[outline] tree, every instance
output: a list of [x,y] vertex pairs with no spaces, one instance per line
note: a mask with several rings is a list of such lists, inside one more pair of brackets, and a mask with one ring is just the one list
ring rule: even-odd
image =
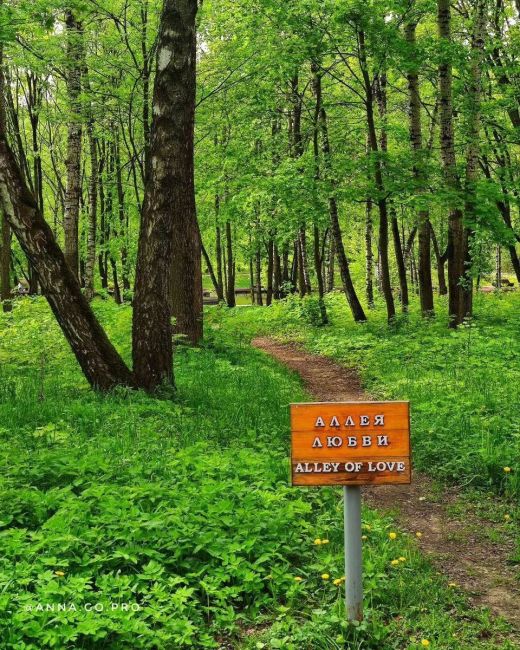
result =
[[133,349],[134,371],[138,385],[152,390],[163,382],[173,383],[171,307],[168,297],[172,295],[173,313],[177,320],[176,326],[194,342],[200,339],[202,290],[200,270],[200,237],[195,212],[193,176],[193,138],[195,97],[196,31],[195,21],[197,10],[197,0],[165,0],[161,19],[157,49],[157,70],[154,85],[150,153],[151,174],[147,177],[139,238],[133,318]]

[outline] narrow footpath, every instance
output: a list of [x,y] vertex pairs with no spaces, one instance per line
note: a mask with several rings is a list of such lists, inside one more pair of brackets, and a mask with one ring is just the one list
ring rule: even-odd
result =
[[[371,506],[393,514],[402,528],[410,532],[421,532],[420,547],[430,558],[439,571],[445,574],[448,581],[467,592],[475,605],[489,608],[492,612],[505,618],[515,630],[513,640],[520,641],[520,567],[510,561],[514,548],[514,539],[506,534],[490,535],[488,531],[496,531],[498,525],[480,516],[476,505],[461,499],[460,491],[455,488],[445,488],[441,491],[425,474],[414,473],[411,485],[393,485],[364,488],[364,500]],[[269,338],[257,338],[251,343],[300,375],[307,390],[318,401],[351,401],[372,399],[363,389],[360,377],[356,369],[343,366],[326,357],[310,353],[292,344],[281,343]]]

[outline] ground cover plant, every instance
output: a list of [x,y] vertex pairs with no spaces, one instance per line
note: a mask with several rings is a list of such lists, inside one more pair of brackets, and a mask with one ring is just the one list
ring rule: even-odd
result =
[[[438,319],[422,320],[416,310],[399,318],[388,328],[381,309],[374,310],[368,323],[356,324],[344,312],[341,295],[333,294],[326,300],[331,323],[323,327],[317,326],[317,300],[312,297],[302,300],[296,298],[274,305],[268,310],[254,309],[212,312],[215,326],[239,334],[245,341],[259,334],[272,334],[286,340],[299,341],[309,349],[360,368],[367,392],[380,399],[409,399],[412,404],[412,436],[414,467],[442,479],[473,487],[490,488],[518,501],[520,493],[520,347],[520,295],[512,294],[477,296],[475,317],[456,331],[446,329]],[[446,309],[445,300],[439,299],[436,306],[439,311]]]
[[[417,552],[413,535],[403,535],[391,520],[367,510],[364,514],[366,622],[357,628],[344,624],[341,504],[337,490],[297,490],[288,487],[288,403],[305,397],[297,379],[218,325],[199,349],[180,348],[177,354],[178,392],[155,398],[123,389],[103,397],[90,391],[43,300],[24,300],[16,303],[13,313],[0,316],[0,433],[2,440],[0,455],[0,647],[8,649],[75,648],[255,648],[418,648],[427,643],[436,648],[508,648],[507,627],[483,612],[470,608],[457,588],[450,587]],[[117,343],[129,340],[130,308],[97,301],[96,312]],[[130,351],[120,344],[124,357]]]

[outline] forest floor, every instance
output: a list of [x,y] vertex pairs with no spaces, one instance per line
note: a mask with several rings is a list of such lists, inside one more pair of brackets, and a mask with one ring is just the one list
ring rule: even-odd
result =
[[[475,605],[489,607],[492,612],[506,618],[515,630],[514,639],[520,642],[520,592],[520,569],[511,565],[510,559],[515,549],[515,542],[511,535],[493,535],[493,522],[487,517],[481,494],[478,501],[473,500],[457,488],[441,486],[423,473],[414,473],[412,485],[366,487],[364,496],[371,506],[392,513],[403,528],[411,533],[428,530],[419,540],[420,547],[452,584],[465,590]],[[251,342],[254,346],[270,355],[300,376],[308,392],[318,401],[354,401],[372,398],[363,389],[360,375],[356,369],[339,364],[324,356],[310,353],[294,344],[280,342],[268,337],[258,337]],[[490,509],[496,496],[487,504]]]

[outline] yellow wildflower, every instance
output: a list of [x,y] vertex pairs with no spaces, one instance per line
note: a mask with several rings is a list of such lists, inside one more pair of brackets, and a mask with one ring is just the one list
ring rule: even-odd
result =
[[424,647],[429,647],[430,645],[430,644],[429,640],[425,639],[422,639],[421,642],[421,646]]
[[416,537],[420,539],[422,536],[423,535],[421,531],[420,533],[419,531],[415,533]]
[[452,582],[448,583],[448,585],[450,588],[456,588],[458,586],[456,582]]
[[65,573],[62,571],[55,571],[55,575],[61,577],[65,576]]
[[334,579],[333,583],[336,587],[337,586],[341,585],[342,581],[341,579],[337,578],[338,579]]
[[330,576],[328,573],[325,573],[321,575],[321,578],[324,580],[329,580]]
[[322,540],[319,538],[318,538],[314,540],[314,545],[320,545],[322,544]]
[[399,560],[397,559],[395,559],[391,561],[391,565],[394,566],[400,565],[399,564]]
[[400,558],[399,556],[399,561],[401,562],[405,562],[406,560],[407,559],[403,556],[401,556]]
[[506,465],[503,469],[504,472],[506,473],[510,473],[511,471],[511,467],[507,466]]
[[509,514],[505,514],[504,516],[504,520],[506,521],[510,521],[511,520],[511,516]]
[[394,540],[397,538],[397,534],[394,532],[390,532],[388,535],[389,539]]
[[329,539],[322,539],[321,542],[323,544],[327,544],[329,543]]
[[365,535],[362,535],[361,539],[364,541],[365,541],[369,538]]
[[294,579],[296,582],[300,582],[302,581],[302,577],[298,576],[294,577]]

